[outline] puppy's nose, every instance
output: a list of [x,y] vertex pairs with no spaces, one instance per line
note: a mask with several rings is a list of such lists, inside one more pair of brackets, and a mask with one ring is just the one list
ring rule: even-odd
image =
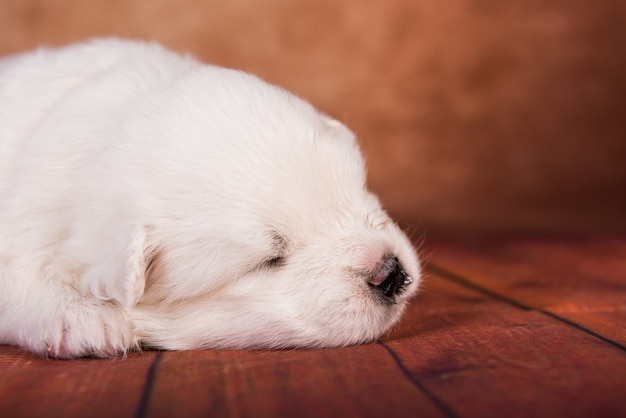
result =
[[374,291],[382,293],[386,298],[393,299],[395,296],[400,294],[408,285],[412,283],[413,278],[407,274],[395,256],[388,256],[371,278],[368,283],[374,290]]

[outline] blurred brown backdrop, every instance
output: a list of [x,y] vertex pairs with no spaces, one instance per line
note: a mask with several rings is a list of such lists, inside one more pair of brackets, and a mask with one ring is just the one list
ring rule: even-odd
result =
[[42,45],[60,45],[96,36],[118,36],[155,40],[180,51],[188,51],[207,62],[248,70],[305,98],[347,124],[359,135],[370,169],[370,185],[399,222],[432,232],[499,231],[626,231],[626,3],[622,0],[470,0],[466,1],[388,0],[264,0],[203,1],[193,0],[0,0],[0,56]]

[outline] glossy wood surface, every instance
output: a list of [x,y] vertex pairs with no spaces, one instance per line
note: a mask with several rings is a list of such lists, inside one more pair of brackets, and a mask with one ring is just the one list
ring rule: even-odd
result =
[[360,416],[365,417],[625,417],[626,409],[626,237],[564,239],[520,238],[426,241],[421,250],[428,255],[423,289],[411,304],[402,322],[391,334],[377,342],[361,346],[324,350],[147,352],[130,354],[126,359],[61,361],[42,359],[14,347],[0,346],[0,417],[62,416],[67,417],[220,417]]

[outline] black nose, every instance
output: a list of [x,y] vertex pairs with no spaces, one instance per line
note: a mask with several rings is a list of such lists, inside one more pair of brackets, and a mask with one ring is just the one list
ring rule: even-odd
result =
[[387,298],[393,300],[394,296],[398,295],[414,280],[405,272],[395,255],[385,258],[382,264],[369,281],[369,285],[377,292],[379,292]]

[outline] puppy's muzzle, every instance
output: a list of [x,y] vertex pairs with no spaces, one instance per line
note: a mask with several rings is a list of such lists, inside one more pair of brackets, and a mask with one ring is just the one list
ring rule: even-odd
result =
[[387,256],[381,265],[368,282],[375,294],[382,297],[388,302],[394,303],[395,296],[399,295],[413,282],[413,278],[407,274],[398,260],[396,256]]

